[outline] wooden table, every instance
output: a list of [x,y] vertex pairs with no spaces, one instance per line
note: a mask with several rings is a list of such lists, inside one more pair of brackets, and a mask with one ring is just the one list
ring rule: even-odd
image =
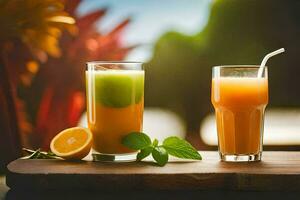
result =
[[229,190],[252,191],[300,191],[300,152],[263,152],[263,161],[251,163],[228,163],[220,162],[218,156],[217,152],[200,152],[203,157],[203,161],[181,162],[176,161],[168,163],[164,168],[156,166],[148,162],[138,163],[134,162],[130,163],[111,163],[89,162],[84,161],[80,162],[70,162],[58,160],[27,160],[21,159],[14,161],[8,165],[7,183],[10,188],[17,189],[35,190],[54,189],[102,190],[104,191],[129,190],[188,190]]

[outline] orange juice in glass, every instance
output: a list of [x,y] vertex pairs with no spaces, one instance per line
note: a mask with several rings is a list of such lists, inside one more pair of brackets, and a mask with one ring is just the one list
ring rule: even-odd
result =
[[142,130],[144,102],[144,71],[142,68],[142,63],[136,62],[97,62],[87,62],[86,79],[87,106],[88,126],[93,134],[93,160],[120,161],[127,161],[135,159],[136,152],[129,149],[121,144],[122,138],[131,132],[141,132]]
[[219,153],[222,161],[242,162],[245,161],[257,161],[261,160],[264,122],[264,113],[268,100],[268,83],[267,68],[265,68],[262,77],[258,77],[259,66],[240,66],[219,66],[213,67],[213,73],[211,93],[211,100],[215,110],[218,138]]

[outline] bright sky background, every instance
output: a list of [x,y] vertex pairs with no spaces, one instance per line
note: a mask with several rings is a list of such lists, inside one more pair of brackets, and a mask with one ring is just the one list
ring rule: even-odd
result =
[[127,17],[131,17],[132,21],[125,31],[122,40],[125,46],[126,45],[140,44],[141,46],[133,51],[127,56],[126,60],[139,61],[147,61],[151,58],[153,46],[159,37],[166,32],[172,30],[191,35],[201,31],[206,24],[209,15],[210,7],[212,0],[96,0],[84,0],[78,11],[80,15],[93,10],[106,7],[109,8],[108,13],[98,25],[102,31],[107,32]]

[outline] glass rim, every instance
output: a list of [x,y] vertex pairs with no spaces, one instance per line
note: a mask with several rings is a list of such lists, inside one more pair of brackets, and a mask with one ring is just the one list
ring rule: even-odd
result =
[[87,65],[92,64],[101,64],[105,65],[120,64],[124,65],[129,64],[143,64],[143,62],[137,61],[99,61],[95,60],[97,61],[90,61],[86,62]]
[[[237,68],[244,69],[248,69],[246,68],[250,69],[248,68],[253,69],[259,69],[260,67],[260,65],[220,65],[216,66],[213,66],[212,69],[222,68],[233,69],[239,69]],[[265,69],[269,67],[265,66]]]

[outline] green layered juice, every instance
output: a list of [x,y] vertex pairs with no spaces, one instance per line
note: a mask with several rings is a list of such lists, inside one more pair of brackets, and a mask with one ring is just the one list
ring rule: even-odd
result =
[[88,127],[92,131],[94,139],[93,145],[93,149],[104,154],[118,154],[131,153],[132,151],[121,144],[122,138],[129,133],[135,131],[142,131],[143,112],[144,104],[144,71],[140,70],[100,70],[96,71],[87,71],[86,74],[87,87]]

